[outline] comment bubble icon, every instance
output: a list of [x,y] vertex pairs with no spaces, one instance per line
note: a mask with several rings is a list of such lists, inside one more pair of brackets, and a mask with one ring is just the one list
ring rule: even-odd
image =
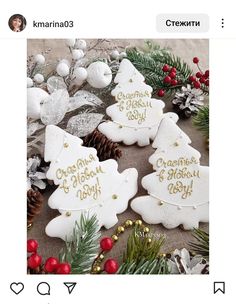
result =
[[37,286],[37,291],[39,294],[44,296],[45,295],[50,295],[50,285],[46,282],[40,282]]

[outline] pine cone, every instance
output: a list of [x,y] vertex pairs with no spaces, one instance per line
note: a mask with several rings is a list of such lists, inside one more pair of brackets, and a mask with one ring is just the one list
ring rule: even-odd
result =
[[183,86],[180,90],[176,92],[174,99],[172,101],[173,107],[174,109],[181,118],[189,118],[192,114],[196,114],[198,113],[200,108],[202,108],[204,104],[203,102],[204,98],[202,90],[198,89],[192,88],[190,84],[187,84],[187,88]]
[[[35,172],[33,171],[34,174],[37,170],[37,172],[41,172],[45,173],[50,164],[50,162],[45,162],[44,158],[40,155],[42,154],[33,154],[29,156],[28,159],[33,159],[37,160],[38,164],[36,168],[34,168]],[[45,178],[45,179],[42,179],[46,186],[43,190],[41,187],[41,189],[34,185],[30,187],[34,188],[32,189],[37,189],[42,193],[44,193],[46,191],[48,183],[50,185],[51,183],[52,182]],[[30,172],[32,175],[32,171],[27,171],[27,178]]]
[[180,118],[185,119],[190,118],[192,114],[191,110],[188,108],[180,109],[178,105],[174,104],[173,107],[174,111],[178,114]]
[[122,152],[118,147],[119,145],[110,140],[103,134],[96,129],[93,132],[86,136],[83,140],[83,145],[87,147],[92,147],[96,149],[97,151],[97,155],[100,161],[103,161],[109,159],[114,159],[116,160],[122,156]]
[[27,192],[27,227],[29,228],[32,226],[35,215],[39,214],[41,210],[42,205],[44,200],[43,195],[37,190],[29,189]]

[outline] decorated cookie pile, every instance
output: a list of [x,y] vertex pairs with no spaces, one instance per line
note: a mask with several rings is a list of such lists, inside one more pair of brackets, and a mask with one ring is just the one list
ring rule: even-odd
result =
[[[131,208],[142,216],[145,221],[150,224],[157,224],[161,223],[167,228],[174,228],[181,224],[186,229],[197,228],[200,221],[208,222],[208,167],[199,166],[200,153],[189,145],[192,140],[175,124],[179,117],[173,113],[163,114],[164,102],[151,98],[152,88],[144,83],[144,78],[126,58],[121,63],[115,81],[118,85],[112,92],[116,99],[117,103],[107,108],[107,113],[112,117],[113,121],[105,122],[99,125],[99,130],[114,141],[121,141],[129,145],[136,142],[141,146],[149,144],[150,140],[153,140],[153,148],[157,149],[149,159],[155,172],[146,176],[142,180],[142,186],[147,190],[149,195],[135,198],[131,204]],[[54,182],[59,187],[50,197],[48,203],[51,208],[58,209],[61,215],[52,220],[46,227],[46,233],[50,236],[59,237],[65,240],[71,237],[75,221],[79,219],[82,213],[96,214],[100,226],[108,229],[116,224],[118,220],[116,215],[125,211],[128,206],[128,202],[137,192],[137,170],[133,168],[127,169],[120,174],[117,170],[119,164],[114,160],[107,160],[103,162],[99,162],[96,149],[83,147],[81,139],[66,132],[58,127],[52,125],[46,127],[45,160],[51,163],[46,177]]]

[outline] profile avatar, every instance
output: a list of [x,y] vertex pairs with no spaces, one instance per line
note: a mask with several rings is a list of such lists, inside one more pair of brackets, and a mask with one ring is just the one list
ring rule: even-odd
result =
[[26,25],[26,21],[25,17],[20,14],[15,14],[11,16],[9,20],[8,24],[11,30],[15,32],[19,32],[23,31]]

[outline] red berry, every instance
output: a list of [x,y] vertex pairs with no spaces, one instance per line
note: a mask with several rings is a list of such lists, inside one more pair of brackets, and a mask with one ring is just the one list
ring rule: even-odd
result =
[[196,77],[194,76],[190,76],[189,79],[190,82],[192,82],[196,81]]
[[171,72],[172,72],[176,73],[177,71],[175,67],[172,67],[170,71]]
[[27,252],[36,252],[38,248],[38,243],[37,241],[33,239],[29,239],[27,242]]
[[201,78],[203,76],[201,72],[197,72],[196,75],[197,78]]
[[59,264],[59,260],[58,259],[54,257],[51,257],[47,259],[45,263],[44,268],[46,272],[52,273],[56,271]]
[[178,81],[176,79],[172,79],[171,81],[171,85],[174,86],[178,84]]
[[194,87],[194,88],[199,89],[201,86],[200,82],[196,81],[193,83]]
[[209,87],[209,80],[206,80],[205,83],[205,85]]
[[199,81],[201,82],[199,83],[205,83],[206,79],[203,77],[201,77]]
[[209,70],[206,70],[204,76],[207,78],[209,78]]
[[112,274],[116,273],[119,267],[119,266],[116,260],[112,259],[109,259],[105,262],[104,267],[105,272],[109,273],[107,274]]
[[165,94],[165,90],[161,89],[160,89],[157,94],[158,94],[159,97],[163,97]]
[[162,69],[164,73],[165,72],[168,72],[169,70],[169,66],[166,64],[165,64]]
[[71,267],[69,263],[62,263],[58,265],[56,273],[59,274],[70,274],[71,270]]
[[171,82],[171,78],[168,76],[167,75],[164,79],[164,83],[170,84],[169,83]]
[[174,72],[170,72],[169,75],[169,77],[173,79],[174,78],[176,77],[176,73]]
[[199,58],[198,57],[194,57],[193,59],[193,63],[198,64],[199,60]]
[[34,253],[28,258],[28,262],[27,263],[29,268],[34,269],[41,265],[42,259],[43,258],[36,253]]
[[100,242],[100,246],[103,251],[108,251],[112,249],[113,245],[113,240],[109,237],[104,237]]

